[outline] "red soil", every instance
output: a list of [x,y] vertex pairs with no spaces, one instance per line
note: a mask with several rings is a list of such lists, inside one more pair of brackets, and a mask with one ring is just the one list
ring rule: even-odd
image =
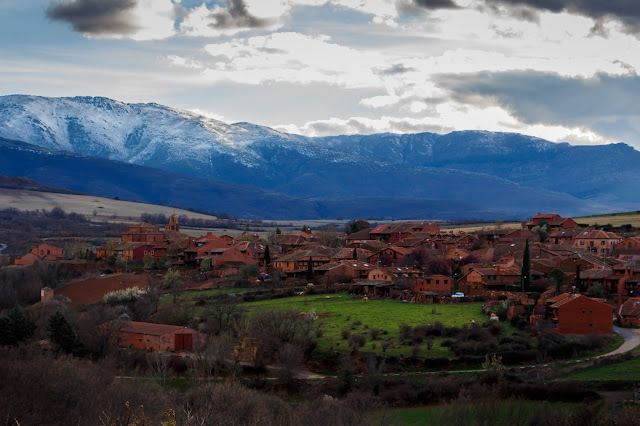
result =
[[149,275],[127,275],[116,274],[105,277],[89,279],[71,283],[54,291],[54,295],[61,295],[69,297],[73,305],[98,303],[106,293],[136,286],[142,288],[148,285]]

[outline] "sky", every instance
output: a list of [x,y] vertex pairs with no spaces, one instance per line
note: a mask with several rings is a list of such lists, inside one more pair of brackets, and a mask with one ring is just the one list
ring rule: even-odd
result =
[[248,121],[287,132],[315,136],[348,134],[437,132],[446,133],[456,130],[485,130],[523,133],[558,142],[589,144],[624,142],[640,149],[640,0],[103,0],[0,0],[0,95],[23,94],[46,96],[103,96],[131,103],[152,102],[189,110],[228,122]]

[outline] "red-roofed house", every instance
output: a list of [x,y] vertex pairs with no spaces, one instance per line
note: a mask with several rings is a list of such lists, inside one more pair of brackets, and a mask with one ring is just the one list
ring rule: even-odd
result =
[[390,246],[377,251],[370,255],[367,259],[368,263],[375,264],[379,262],[383,266],[397,266],[404,256],[409,255],[413,250],[403,248]]
[[31,249],[31,251],[23,256],[15,259],[14,264],[17,265],[31,265],[37,260],[55,261],[60,260],[64,260],[65,258],[64,249],[48,244],[39,244],[39,245]]
[[560,334],[567,335],[582,335],[594,333],[613,334],[613,306],[579,294],[570,294],[570,295],[558,301],[550,306],[552,314],[552,321],[558,325],[554,331]]
[[630,298],[624,303],[620,307],[618,311],[618,319],[622,325],[640,326],[640,298]]
[[434,292],[441,296],[446,295],[452,294],[454,289],[454,280],[450,277],[443,275],[431,275],[418,280],[410,289],[415,292],[424,291]]

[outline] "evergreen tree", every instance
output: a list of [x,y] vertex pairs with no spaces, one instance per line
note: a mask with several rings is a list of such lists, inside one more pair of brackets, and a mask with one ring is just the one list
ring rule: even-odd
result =
[[279,227],[277,227],[275,233],[276,231],[276,235],[278,235],[282,234],[282,232]]
[[60,310],[58,310],[49,317],[47,329],[50,341],[53,343],[57,350],[75,355],[81,355],[85,349],[72,328]]
[[580,276],[581,268],[580,264],[577,264],[576,271],[576,277],[575,279],[576,287],[582,291],[583,289],[581,283],[581,278]]
[[312,280],[314,275],[313,266],[312,257],[309,257],[309,259],[306,276],[307,280]]
[[200,271],[203,272],[207,272],[211,270],[212,268],[211,264],[211,260],[210,258],[206,258],[202,260],[200,264]]
[[36,327],[34,321],[27,315],[24,312],[17,304],[9,313],[8,316],[12,323],[12,328],[14,337],[18,342],[27,340],[33,337]]
[[357,248],[354,248],[353,251],[353,260],[358,260],[358,257]]
[[303,232],[307,233],[309,230],[309,228],[305,225],[304,224],[301,230]]
[[523,284],[525,290],[529,290],[531,283],[531,264],[529,247],[528,238],[525,243],[521,273],[521,281]]
[[269,265],[271,263],[270,250],[269,245],[266,245],[264,252],[264,263],[265,265]]
[[13,345],[17,343],[16,339],[13,332],[13,323],[9,317],[3,314],[0,318],[0,346]]

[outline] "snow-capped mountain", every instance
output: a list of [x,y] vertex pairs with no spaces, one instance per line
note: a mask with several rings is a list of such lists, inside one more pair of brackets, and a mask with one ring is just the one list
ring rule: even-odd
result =
[[269,128],[249,123],[228,124],[192,113],[156,104],[129,104],[98,97],[51,98],[20,95],[0,97],[0,137],[20,141],[57,151],[66,151],[155,168],[200,179],[213,179],[258,187],[298,197],[311,198],[344,197],[395,197],[452,200],[487,209],[519,214],[547,208],[566,214],[640,207],[640,172],[635,165],[640,163],[640,153],[623,144],[600,146],[574,146],[554,143],[520,134],[468,131],[439,135],[434,133],[361,135],[311,138],[281,133]]

